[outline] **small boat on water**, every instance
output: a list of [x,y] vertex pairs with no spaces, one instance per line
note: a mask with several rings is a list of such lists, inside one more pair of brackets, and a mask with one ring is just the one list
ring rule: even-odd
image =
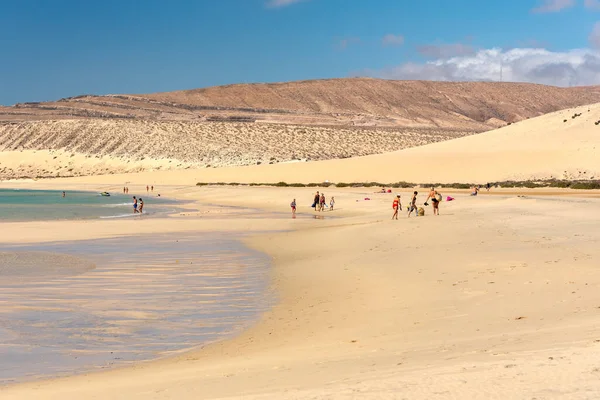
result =
[[101,196],[110,197],[110,193],[106,192],[101,192],[100,194]]

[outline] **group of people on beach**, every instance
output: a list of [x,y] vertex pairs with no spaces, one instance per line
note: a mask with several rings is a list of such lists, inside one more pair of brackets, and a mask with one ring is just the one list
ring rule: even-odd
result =
[[[324,210],[327,206],[326,198],[324,193],[319,193],[319,191],[318,190],[314,196],[313,203],[311,206],[314,210],[320,212]],[[329,211],[334,211],[335,201],[334,197],[331,197],[329,204]]]
[[[317,191],[313,198],[313,202],[311,206],[315,211],[322,212],[326,207],[330,207],[329,208],[329,211],[333,211],[335,206],[335,198],[332,196],[329,202],[329,206],[327,205],[325,194]],[[295,216],[297,208],[297,203],[295,197],[290,204],[292,215]]]
[[[437,191],[434,187],[432,187],[424,204],[426,206],[430,205],[429,204],[430,199],[431,201],[434,215],[439,215],[439,205],[442,200],[442,196]],[[407,207],[408,212],[406,217],[410,217],[414,210],[414,212],[416,217],[422,215],[421,211],[417,205],[418,191],[414,191],[409,205]],[[400,210],[402,210],[401,195],[397,194],[393,201],[393,212],[392,219],[398,219],[398,215]],[[424,215],[424,209],[423,212]]]

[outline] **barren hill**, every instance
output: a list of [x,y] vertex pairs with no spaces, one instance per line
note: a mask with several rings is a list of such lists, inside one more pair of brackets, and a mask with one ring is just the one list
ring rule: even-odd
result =
[[0,107],[0,120],[78,119],[85,118],[173,120],[214,120],[274,122],[307,125],[377,126],[423,128],[443,128],[479,132],[528,118],[571,107],[600,102],[600,87],[563,88],[523,83],[473,82],[394,81],[366,78],[349,78],[265,84],[241,84],[172,92],[141,95],[83,95],[44,103],[23,103],[8,107]]
[[[62,176],[126,172],[148,170],[266,164],[303,160],[321,160],[346,158],[393,151],[470,135],[554,111],[600,101],[600,87],[562,88],[520,83],[391,81],[358,78],[309,81],[271,84],[243,84],[176,92],[141,95],[84,95],[51,102],[18,104],[10,107],[0,107],[0,178]],[[23,152],[35,152],[33,159],[43,163],[27,162]]]

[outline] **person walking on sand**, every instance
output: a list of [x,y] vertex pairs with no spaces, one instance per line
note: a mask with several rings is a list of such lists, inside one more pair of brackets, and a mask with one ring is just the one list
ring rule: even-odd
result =
[[151,192],[155,191],[154,190],[154,186],[152,184],[151,188]]
[[144,202],[143,202],[142,198],[139,198],[139,212],[140,214],[143,213]]
[[296,199],[293,199],[293,200],[290,205],[292,213],[292,216],[295,216],[296,214]]
[[395,219],[398,220],[398,214],[400,209],[402,208],[400,200],[400,195],[397,195],[395,199],[393,201],[393,208],[394,212],[392,218],[393,221]]
[[138,201],[136,197],[137,196],[133,196],[133,207],[134,213],[138,213],[139,212],[138,209]]
[[334,210],[335,200],[333,196],[332,195],[330,202],[330,211],[333,211]]
[[326,203],[326,199],[324,194],[325,193],[321,194],[319,205],[319,210],[321,213],[324,209]]
[[442,199],[442,196],[436,191],[434,191],[434,196],[431,198],[433,210],[433,215],[438,215],[439,217],[439,205]]
[[415,216],[418,217],[418,209],[417,204],[416,206],[418,192],[416,191],[414,191],[413,197],[412,197],[408,212],[408,216],[409,218],[413,210],[414,212],[415,210]]
[[311,207],[316,211],[318,210],[318,206],[320,201],[320,196],[319,191],[317,191],[314,197],[314,199],[313,203]]
[[431,187],[431,189],[426,200],[424,204],[426,206],[428,206],[428,201],[431,199],[435,198],[435,188],[433,187]]
[[147,184],[146,188],[148,194],[149,192],[149,186]]

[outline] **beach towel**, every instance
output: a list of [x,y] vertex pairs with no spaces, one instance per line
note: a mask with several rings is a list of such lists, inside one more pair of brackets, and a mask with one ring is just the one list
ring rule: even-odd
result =
[[448,196],[447,196],[446,200],[447,202],[450,201],[456,200],[452,197]]

